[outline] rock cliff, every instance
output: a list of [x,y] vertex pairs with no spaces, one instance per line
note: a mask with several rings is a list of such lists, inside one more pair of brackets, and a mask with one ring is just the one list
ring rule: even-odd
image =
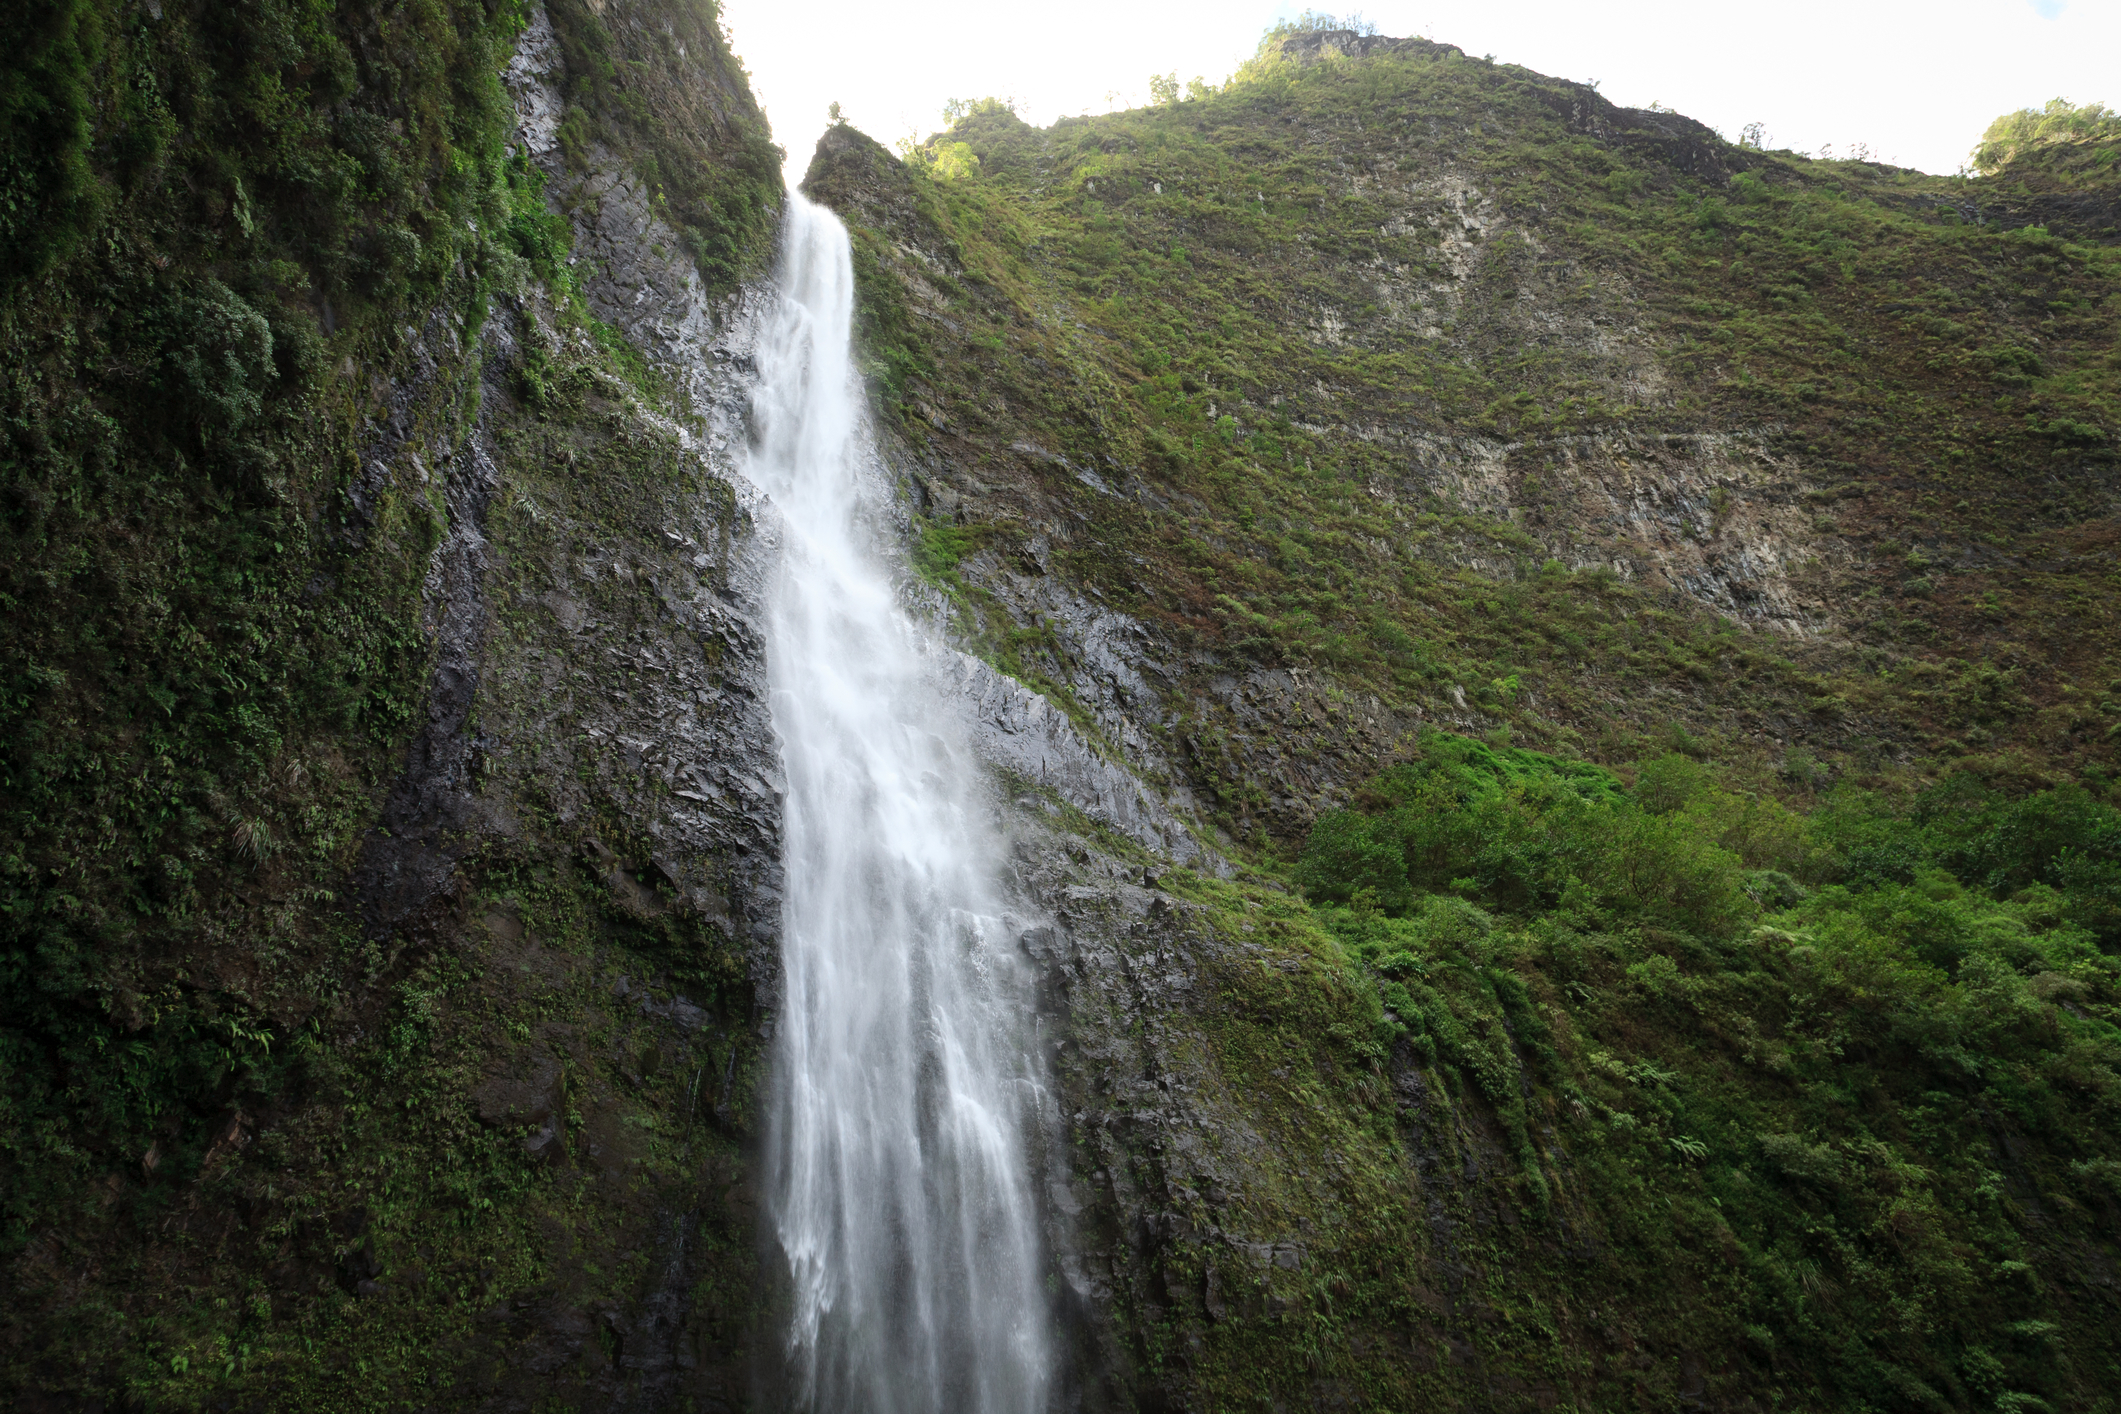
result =
[[[15,515],[11,606],[45,619],[11,631],[10,672],[42,654],[96,730],[69,741],[51,688],[9,701],[23,747],[9,767],[10,1004],[5,1374],[14,1408],[385,1407],[438,1398],[460,1407],[689,1407],[747,1399],[757,1280],[747,1183],[761,1017],[771,1013],[778,934],[778,761],[764,699],[758,596],[773,529],[735,469],[754,283],[769,263],[778,160],[709,7],[560,4],[494,18],[485,7],[344,7],[318,29],[280,11],[57,7],[91,126],[125,122],[124,101],[164,106],[176,143],[133,169],[96,171],[102,205],[82,247],[10,290],[9,339],[46,381],[11,385],[27,438],[10,444]],[[39,557],[105,539],[89,574],[148,604],[209,681],[171,692],[154,644],[97,646],[111,602]],[[219,421],[162,426],[157,367],[206,356],[185,384]],[[85,747],[150,791],[147,807],[61,784]],[[84,455],[104,458],[60,529],[41,488]],[[336,162],[368,184],[362,205],[319,200]],[[143,464],[162,456],[153,517],[130,532]],[[95,312],[127,280],[160,323]],[[186,562],[134,550],[139,535],[215,545]],[[297,94],[285,109],[246,110],[245,81]],[[86,936],[58,891],[97,901],[102,934]],[[83,453],[78,419],[104,426],[104,452]]]
[[[2113,1215],[2063,1130],[2005,1112],[1893,1042],[1815,962],[1835,949],[1757,875],[1747,923],[1624,921],[1555,896],[1531,905],[1434,817],[1473,790],[1492,828],[1605,776],[1585,756],[1655,780],[1711,756],[1742,790],[1683,818],[1751,863],[1853,881],[1715,821],[1817,801],[1828,784],[1949,794],[2109,778],[2108,625],[2113,515],[2110,234],[1982,226],[2029,193],[1736,146],[1679,114],[1618,109],[1587,88],[1469,58],[1450,46],[1332,31],[1279,35],[1219,94],[1036,130],[990,100],[903,161],[845,126],[824,136],[804,183],[851,225],[885,448],[913,503],[912,550],[966,646],[1042,694],[1200,829],[1231,873],[1176,869],[1020,801],[1017,876],[1047,921],[1025,939],[1044,969],[1060,1104],[1048,1140],[1053,1219],[1083,1401],[1120,1407],[1588,1407],[1648,1400],[1697,1407],[1975,1407],[2106,1361]],[[1929,1285],[1950,1245],[2036,1271],[2044,1318]],[[1825,1101],[1835,1050],[1803,996],[1838,1015],[1872,1098]],[[1307,907],[1273,878],[1274,847],[1318,823],[1300,875],[1349,909]],[[1427,848],[1456,861],[1409,903],[1349,882],[1406,878]],[[1975,1198],[1974,1153],[2024,1215],[1994,1227]],[[1914,1190],[1853,1168],[1871,1142],[1926,1174]],[[1936,958],[1937,923],[1912,924],[1885,950]],[[2036,1193],[2077,1173],[2067,1235]],[[1362,817],[1408,855],[1372,872]],[[1938,1225],[1884,1235],[1900,1202],[1920,1202]],[[1396,808],[1389,780],[1461,783]],[[2042,1355],[2009,1344],[2031,1321],[2057,1339]],[[1961,1004],[1952,991],[1908,1004],[1933,1017]],[[1905,1114],[1955,1115],[1919,1135]]]
[[[934,679],[987,763],[1052,1083],[1036,1134],[1066,1409],[1537,1407],[2095,1408],[2115,1352],[2114,969],[2098,809],[2114,744],[2111,199],[2010,177],[1967,185],[1731,145],[1700,125],[1419,39],[1279,33],[1221,93],[1037,130],[990,102],[949,134],[979,159],[945,171],[835,127],[804,179],[851,227],[881,455],[902,493],[906,601],[935,625]],[[757,1094],[778,998],[779,780],[759,625],[776,521],[740,471],[780,166],[713,7],[699,0],[224,7],[45,4],[21,63],[52,101],[10,132],[5,270],[5,756],[0,1038],[0,1384],[20,1409],[773,1409],[781,1293],[756,1210]],[[2008,824],[2048,872],[1909,849],[1880,799],[1968,817],[2046,785]],[[1434,879],[1367,848],[1379,823],[1439,830]],[[1474,812],[1509,838],[1473,859],[1449,833]]]
[[[1588,88],[1468,58],[1448,45],[1326,31],[1279,40],[1221,95],[1034,131],[999,104],[971,113],[951,134],[980,160],[975,177],[910,169],[849,128],[828,134],[805,182],[853,222],[872,277],[871,345],[907,479],[930,521],[948,527],[975,618],[1036,677],[1145,743],[1128,749],[1235,837],[1294,835],[1349,790],[1419,722],[1622,756],[1674,726],[1765,768],[1801,752],[1852,774],[1966,754],[2010,772],[2105,758],[2111,724],[2094,709],[2114,671],[2102,613],[2051,621],[2044,606],[2104,599],[2114,501],[2104,246],[2022,226],[2007,236],[1947,201],[2009,203],[2019,192],[1734,146],[1677,114],[1619,109]],[[1060,593],[1099,603],[1154,686],[1121,708],[1048,601]],[[2039,686],[2004,709],[1975,703],[1969,673],[2040,662]],[[1289,705],[1266,718],[1236,705],[1227,684],[1279,670]],[[1287,764],[1241,748],[1271,720]]]

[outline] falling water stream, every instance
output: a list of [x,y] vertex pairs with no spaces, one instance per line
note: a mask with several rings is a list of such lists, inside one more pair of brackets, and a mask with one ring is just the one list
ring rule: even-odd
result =
[[898,604],[889,571],[888,496],[867,431],[850,346],[854,289],[848,235],[831,213],[791,193],[776,308],[762,340],[750,474],[782,513],[785,552],[771,611],[768,662],[785,772],[784,1002],[778,1031],[769,1166],[771,1221],[788,1262],[794,1302],[787,1352],[798,1405],[831,1414],[1034,1414],[1045,1406],[1049,1360],[1025,1122],[1037,1084],[1014,945],[998,914],[993,818],[972,765],[923,669],[925,634]]

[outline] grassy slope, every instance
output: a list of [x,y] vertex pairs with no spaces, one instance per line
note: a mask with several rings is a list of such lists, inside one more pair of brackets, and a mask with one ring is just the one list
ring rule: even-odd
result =
[[[2117,733],[2115,631],[2116,256],[2107,219],[2068,234],[1970,221],[2035,200],[2011,174],[1979,183],[1731,148],[1682,118],[1618,111],[1585,89],[1415,42],[1404,56],[1263,68],[1213,98],[1031,130],[1005,111],[977,112],[936,143],[962,141],[982,160],[975,177],[901,167],[849,136],[827,144],[809,182],[849,212],[868,268],[872,347],[883,400],[919,459],[957,468],[944,521],[1003,566],[1039,532],[1067,539],[1062,572],[1150,620],[1177,646],[1213,657],[1173,698],[1200,715],[1176,746],[1219,756],[1206,681],[1249,660],[1319,668],[1339,689],[1434,718],[1457,716],[1454,691],[1520,737],[1624,761],[1672,720],[1763,772],[1792,752],[1861,777],[1894,763],[1969,754],[2025,779],[2111,757]],[[1748,467],[1771,468],[1787,580],[1829,627],[1817,641],[1759,632],[1660,583],[1616,581],[1598,562],[1633,552],[1562,491],[1574,464],[1653,455],[1656,436],[1734,433]],[[1712,551],[1747,506],[1743,482],[1705,477],[1673,538]],[[1497,451],[1509,512],[1471,507],[1434,470],[1473,445]],[[992,641],[1029,674],[1065,683],[1069,665],[1038,660],[1033,626],[995,620]],[[1062,464],[1010,450],[1027,443],[1061,455],[1129,494],[1100,496]],[[1230,767],[1219,764],[1226,826],[1250,822]],[[1488,228],[1467,242],[1461,210]],[[1305,812],[1269,822],[1293,834]]]
[[[42,3],[6,78],[4,152],[9,261],[1,287],[0,506],[0,1256],[0,1385],[173,1408],[270,1388],[272,1408],[388,1406],[450,1380],[468,1353],[509,1338],[471,1317],[511,1293],[623,1305],[644,1277],[658,1207],[736,1152],[693,1094],[701,1066],[740,1075],[721,1022],[750,1008],[712,927],[636,905],[550,816],[551,784],[488,762],[484,782],[522,814],[515,850],[466,860],[456,917],[387,939],[363,934],[347,876],[426,709],[433,636],[421,606],[429,553],[447,528],[443,468],[393,456],[377,481],[363,467],[394,430],[418,445],[454,445],[481,411],[476,339],[496,297],[552,322],[560,337],[513,375],[525,399],[486,409],[516,499],[493,510],[487,533],[520,574],[589,542],[652,543],[706,492],[667,432],[642,424],[615,337],[591,327],[564,266],[569,234],[511,144],[515,116],[496,76],[522,20],[517,6],[472,3],[123,5]],[[780,181],[757,111],[706,4],[635,6],[607,26],[582,6],[554,7],[574,64],[570,133],[601,138],[654,176],[713,290],[761,267]],[[570,1160],[549,1169],[473,1118],[469,1091],[501,1050],[546,1042],[569,1063]],[[603,1000],[619,973],[683,987],[714,1010],[699,1053],[644,1063],[638,1021]],[[577,782],[625,851],[626,772],[584,759]],[[605,622],[653,636],[664,609],[648,588],[606,594]],[[670,33],[719,81],[679,85],[656,67]],[[749,1289],[749,1239],[705,1230],[704,1245]],[[581,1158],[592,1141],[636,1164],[616,1177]],[[517,707],[503,696],[482,704],[486,729],[505,732]],[[386,1276],[387,1299],[351,1299],[363,1273]],[[519,975],[526,926],[540,975]],[[585,479],[549,485],[560,456]],[[641,139],[660,113],[679,136]]]
[[[829,135],[806,183],[852,224],[872,372],[928,511],[915,560],[956,594],[996,660],[1065,700],[1076,664],[993,591],[1052,538],[1051,574],[1122,604],[1193,655],[1174,736],[1208,735],[1213,674],[1283,661],[1436,718],[1459,685],[1494,724],[1617,764],[1618,771],[1440,735],[1397,743],[1416,766],[1372,782],[1310,833],[1297,875],[1312,897],[1167,875],[1165,886],[1204,910],[1207,999],[1153,1015],[1076,1016],[1086,1055],[1082,1163],[1157,1196],[1156,1242],[1115,1202],[1082,1220],[1120,1259],[1115,1314],[1143,1397],[1202,1407],[1536,1407],[2099,1408],[2120,1369],[2110,1276],[2121,1244],[2111,1131],[2121,1044],[2114,963],[2113,654],[2116,264],[2107,205],[2047,206],[2035,171],[1970,183],[1729,148],[1680,119],[1615,111],[1582,89],[1416,45],[1408,57],[1260,72],[1215,98],[1034,130],[993,109],[945,134],[981,160],[907,169],[851,131]],[[1809,643],[1746,629],[1679,596],[1546,562],[1577,528],[1532,485],[1578,436],[1642,437],[1738,430],[1788,465],[1837,632]],[[1406,448],[1353,433],[1390,424],[1515,445],[1508,520],[1421,495]],[[1150,1035],[1160,1075],[1215,1121],[1180,1147],[1129,1148],[1124,1086],[1096,1070]],[[1470,267],[1414,221],[1452,177],[1494,198]],[[1255,763],[1195,749],[1191,769],[1243,835]],[[1399,271],[1457,287],[1422,320],[1391,300]],[[1337,745],[1331,725],[1296,724],[1283,743],[1296,758]],[[1979,223],[2046,213],[2084,238]],[[2023,797],[2013,793],[2080,774],[2092,790]],[[1259,809],[1289,839],[1312,822]],[[1171,1101],[1138,1102],[1147,1134]]]

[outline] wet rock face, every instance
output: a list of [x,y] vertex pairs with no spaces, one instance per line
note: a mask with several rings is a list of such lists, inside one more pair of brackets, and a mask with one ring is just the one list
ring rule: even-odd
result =
[[[1241,838],[1261,828],[1281,835],[1306,829],[1320,801],[1350,791],[1405,749],[1424,719],[1390,709],[1370,695],[1341,692],[1329,679],[1303,669],[1236,665],[1166,643],[1147,623],[1095,601],[1060,578],[986,554],[967,561],[969,574],[1020,624],[1039,626],[1059,650],[1047,665],[1086,712],[1087,724],[1079,730],[1055,707],[1045,709],[1081,743],[1069,750],[1105,764],[1097,780],[1118,769],[1125,780],[1120,786],[1055,784],[1064,798],[1148,848],[1221,873],[1218,827],[1204,822],[1206,804],[1240,781],[1250,789],[1228,817]],[[1167,818],[1203,846],[1210,862],[1202,864],[1165,823],[1140,831],[1118,823],[1131,812],[1109,803],[1133,791],[1152,802],[1151,816]],[[980,731],[975,738],[995,764],[1022,771],[1013,737]],[[1479,714],[1468,709],[1442,721],[1477,727]],[[1031,691],[1010,681],[1017,695]]]
[[353,876],[365,928],[373,938],[435,925],[439,919],[423,916],[448,893],[467,837],[480,826],[469,777],[474,746],[467,728],[481,673],[480,659],[487,612],[481,579],[491,565],[481,524],[500,479],[490,440],[478,426],[465,427],[463,413],[480,386],[480,364],[469,360],[450,318],[438,310],[430,319],[410,354],[411,372],[393,390],[386,415],[366,451],[363,474],[349,491],[349,533],[360,537],[372,520],[367,501],[392,483],[439,487],[449,512],[447,532],[430,556],[423,587],[423,624],[436,652],[425,721],[413,739],[403,771],[385,801],[378,827],[367,838]]
[[[622,154],[593,142],[582,161],[569,163],[558,140],[566,62],[544,6],[536,6],[503,78],[516,105],[518,136],[547,177],[554,203],[571,214],[574,240],[573,267],[586,274],[585,291],[592,312],[676,380],[698,428],[719,450],[727,412],[741,401],[741,387],[749,366],[748,330],[756,319],[758,292],[746,287],[720,302],[710,297],[681,234],[654,212],[648,185]],[[711,108],[712,79],[693,85]]]
[[[749,1263],[750,1077],[759,1043],[751,1007],[770,1012],[778,988],[780,770],[766,704],[760,573],[771,546],[715,444],[606,383],[598,429],[529,416],[512,373],[527,346],[588,361],[536,297],[493,315],[474,363],[478,419],[444,436],[402,438],[377,451],[400,482],[415,463],[439,477],[452,515],[429,560],[424,618],[435,650],[427,711],[352,878],[361,920],[381,946],[479,960],[482,992],[500,1014],[566,1017],[496,1041],[463,1098],[478,1123],[591,1196],[567,1224],[550,1224],[543,1251],[564,1270],[583,1260],[623,1284],[569,1275],[555,1289],[504,1290],[467,1339],[466,1407],[520,1409],[557,1387],[616,1408],[664,1409],[685,1398],[736,1400],[745,1386],[744,1316],[694,1299],[700,1283],[724,1284],[732,1252]],[[494,860],[581,874],[624,933],[726,952],[742,959],[742,1012],[624,977],[602,996],[593,955],[549,946],[508,907],[481,915],[473,905]],[[403,1303],[421,1297],[372,1251],[341,1265],[340,1284],[359,1300]],[[643,1146],[642,1118],[705,1152],[706,1169],[675,1176]],[[734,410],[710,401],[693,421],[703,430]]]
[[[351,880],[363,926],[379,946],[480,959],[482,991],[501,1015],[558,1017],[496,1036],[462,1100],[473,1119],[588,1196],[568,1222],[549,1216],[542,1239],[558,1277],[548,1287],[514,1290],[490,1273],[497,1297],[464,1343],[463,1407],[518,1409],[560,1391],[605,1408],[722,1407],[744,1398],[752,1290],[700,1301],[752,1269],[749,1164],[760,1027],[779,995],[780,771],[766,695],[762,591],[775,540],[770,512],[738,472],[756,293],[710,301],[677,236],[650,213],[639,182],[616,153],[595,151],[582,171],[559,160],[558,46],[539,8],[505,77],[518,104],[519,133],[576,217],[576,246],[589,306],[667,376],[677,398],[662,402],[612,377],[585,330],[569,328],[537,289],[493,311],[474,347],[439,312],[418,338],[352,487],[348,534],[363,533],[363,496],[432,485],[449,513],[425,574],[423,624],[434,650],[426,710]],[[514,905],[476,904],[494,863],[581,876],[617,931],[696,969],[707,954],[740,960],[718,999],[625,975],[610,983],[586,949],[552,946]],[[417,1300],[377,1251],[362,1247],[335,1275],[359,1300]],[[532,397],[518,372],[532,358],[565,374],[565,401]],[[698,1163],[680,1174],[644,1135],[680,1142]]]
[[[643,183],[620,154],[595,146],[578,166],[565,161],[557,139],[564,61],[548,15],[537,6],[503,77],[516,103],[519,137],[552,183],[553,200],[573,217],[576,265],[591,309],[671,379],[678,393],[677,423],[635,404],[644,439],[669,441],[706,476],[711,494],[669,498],[655,524],[636,524],[619,536],[586,535],[559,554],[569,567],[530,593],[557,635],[551,648],[533,647],[526,740],[577,739],[585,751],[611,759],[660,799],[636,820],[654,842],[647,863],[685,902],[743,939],[766,1010],[777,989],[779,770],[766,703],[762,591],[773,548],[769,513],[739,469],[761,291],[745,286],[721,301],[710,298],[679,234],[653,212]],[[585,694],[575,687],[586,670],[592,680],[629,682],[624,692]],[[639,600],[626,618],[598,613],[614,594]]]
[[[765,957],[774,951],[778,911],[776,760],[766,706],[759,596],[762,548],[741,487],[707,444],[639,409],[617,446],[646,445],[670,462],[687,463],[720,494],[657,496],[623,526],[584,521],[526,457],[535,453],[512,422],[508,371],[524,338],[549,344],[558,338],[542,310],[527,305],[521,315],[499,315],[488,333],[483,376],[486,417],[456,446],[428,447],[428,458],[449,471],[450,530],[430,560],[426,614],[437,652],[428,715],[355,874],[365,918],[378,935],[400,930],[451,892],[454,864],[486,838],[519,839],[525,832],[517,789],[538,780],[561,827],[587,828],[588,796],[575,783],[587,775],[628,801],[634,828],[653,841],[654,864],[685,903],[739,931]],[[510,555],[487,538],[488,508],[503,499],[513,526],[544,541],[535,560]],[[702,419],[734,415],[726,404],[707,403]],[[420,451],[407,442],[396,454],[417,463]]]
[[983,763],[1025,783],[1050,790],[1094,820],[1158,854],[1212,873],[1228,873],[1228,863],[1201,842],[1199,826],[1179,815],[1159,792],[1143,784],[1127,757],[1109,758],[1063,713],[1042,696],[972,656],[950,651],[937,665],[934,677],[943,701],[957,712],[968,741]]
[[[574,331],[572,349],[538,298],[495,312],[477,349],[465,348],[451,319],[437,311],[414,344],[350,492],[349,533],[358,537],[383,486],[440,484],[449,528],[429,560],[423,617],[436,653],[427,714],[354,874],[365,923],[373,935],[445,926],[459,861],[485,841],[526,835],[518,788],[532,780],[550,783],[552,812],[562,828],[586,829],[589,794],[568,783],[594,778],[626,799],[635,828],[651,840],[652,865],[685,905],[718,921],[759,957],[756,977],[771,997],[778,924],[778,769],[766,707],[759,593],[768,544],[758,533],[756,495],[736,471],[754,295],[711,303],[676,234],[655,217],[619,155],[601,150],[581,173],[562,162],[555,132],[564,110],[561,51],[543,7],[537,7],[503,76],[517,105],[518,135],[574,207],[591,306],[678,380],[681,423],[616,386],[602,446],[541,446],[526,436],[513,370],[528,351],[593,356],[585,333]],[[691,467],[706,494],[672,494],[668,484],[634,497],[621,521],[597,523],[539,461],[550,450],[574,473],[589,454],[640,465],[634,447]],[[493,506],[540,542],[534,557],[511,555],[488,536]]]

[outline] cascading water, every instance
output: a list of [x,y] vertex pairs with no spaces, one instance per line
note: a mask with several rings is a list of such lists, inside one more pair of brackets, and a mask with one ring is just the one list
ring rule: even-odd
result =
[[751,477],[778,505],[784,524],[783,563],[772,606],[768,660],[785,769],[784,1005],[778,1033],[769,1179],[772,1220],[790,1266],[794,1300],[789,1352],[799,1404],[831,1414],[1039,1414],[1045,1404],[1049,1356],[1024,1116],[1038,1083],[1032,1048],[1024,1043],[1021,977],[993,895],[997,864],[975,774],[922,670],[923,637],[895,600],[877,532],[886,503],[850,356],[853,279],[847,233],[832,214],[791,193],[777,306],[761,348]]

